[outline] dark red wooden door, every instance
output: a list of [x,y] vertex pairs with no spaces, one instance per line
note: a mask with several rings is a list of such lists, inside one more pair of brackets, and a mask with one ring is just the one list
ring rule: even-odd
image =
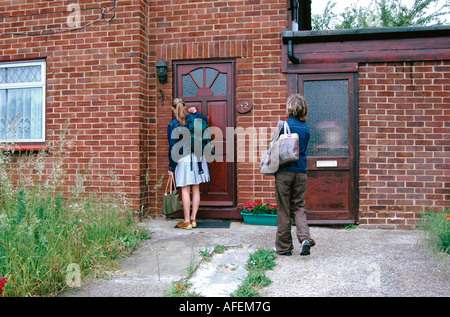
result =
[[[227,152],[227,140],[226,127],[234,128],[235,124],[234,90],[234,61],[188,61],[184,62],[174,62],[175,81],[174,86],[174,95],[183,97],[187,108],[196,107],[198,111],[207,117],[209,126],[216,130],[218,135],[211,135],[215,139],[216,151],[223,152],[223,160],[215,160],[209,163],[210,182],[201,186],[201,199],[199,217],[233,218],[236,212],[235,159],[230,162],[226,162]],[[224,140],[217,144],[218,139]],[[221,150],[216,148],[222,146]]]
[[307,123],[310,129],[310,138],[307,151],[308,182],[306,197],[308,219],[309,223],[354,223],[356,219],[356,197],[355,174],[357,168],[356,164],[357,120],[355,84],[355,74],[325,74],[323,75],[298,75],[296,79],[298,92],[304,95],[308,103],[309,109]]

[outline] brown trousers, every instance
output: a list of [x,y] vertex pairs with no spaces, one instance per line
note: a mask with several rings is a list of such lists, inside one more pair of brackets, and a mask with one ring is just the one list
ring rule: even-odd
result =
[[300,243],[304,240],[310,240],[310,234],[307,222],[305,210],[305,197],[307,182],[307,178],[306,174],[280,171],[275,174],[275,191],[277,203],[278,225],[275,246],[277,252],[281,254],[292,251],[293,247],[291,232],[291,223],[290,219],[292,214],[294,218],[296,226],[296,234]]

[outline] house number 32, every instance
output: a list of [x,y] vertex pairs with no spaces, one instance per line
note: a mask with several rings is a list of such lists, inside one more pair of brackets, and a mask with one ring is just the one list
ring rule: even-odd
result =
[[253,105],[252,101],[248,100],[245,100],[241,102],[237,105],[237,111],[238,113],[243,114],[247,113],[251,111],[253,107]]

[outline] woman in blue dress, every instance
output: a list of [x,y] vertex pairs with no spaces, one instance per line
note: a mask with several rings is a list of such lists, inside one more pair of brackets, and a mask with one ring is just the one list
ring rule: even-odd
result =
[[[176,118],[170,122],[167,130],[169,145],[169,168],[168,170],[169,176],[174,174],[176,186],[180,188],[184,217],[184,221],[177,223],[177,227],[189,230],[196,227],[196,218],[200,202],[200,184],[210,180],[208,165],[203,155],[198,159],[194,152],[186,150],[190,150],[190,134],[186,123],[189,118],[186,115],[186,106],[183,98],[175,98],[172,103],[172,110]],[[194,106],[188,109],[189,115],[194,117],[189,119],[201,119],[207,122],[207,118],[198,112]],[[192,203],[192,214],[190,211],[191,201]]]

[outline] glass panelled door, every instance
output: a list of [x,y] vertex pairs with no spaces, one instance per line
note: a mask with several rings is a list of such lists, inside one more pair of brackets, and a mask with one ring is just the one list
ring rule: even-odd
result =
[[316,81],[308,81],[304,82],[304,87],[305,97],[310,105],[309,109],[308,124],[310,128],[311,135],[307,152],[307,156],[312,157],[349,157],[348,116],[348,80],[338,80],[322,81],[318,80]]
[[355,80],[353,74],[334,74],[332,75],[298,75],[298,92],[304,95],[308,103],[308,111],[307,123],[310,129],[310,138],[307,150],[308,164],[308,186],[306,196],[309,223],[354,223],[356,216],[356,200],[355,177],[355,149],[357,120],[355,106]]
[[[215,141],[215,147],[222,145],[221,152],[225,158],[227,154],[226,137],[227,139],[226,128],[235,126],[234,107],[234,61],[224,61],[192,61],[174,62],[175,78],[174,89],[176,96],[181,96],[185,100],[186,108],[196,107],[198,111],[208,118],[209,126],[221,131],[223,135],[218,138],[223,140],[220,145],[213,133],[212,137]],[[231,218],[236,215],[236,193],[235,178],[236,174],[235,163],[224,160],[215,160],[209,163],[210,183],[200,185],[201,197],[199,216],[214,218],[214,217]]]

